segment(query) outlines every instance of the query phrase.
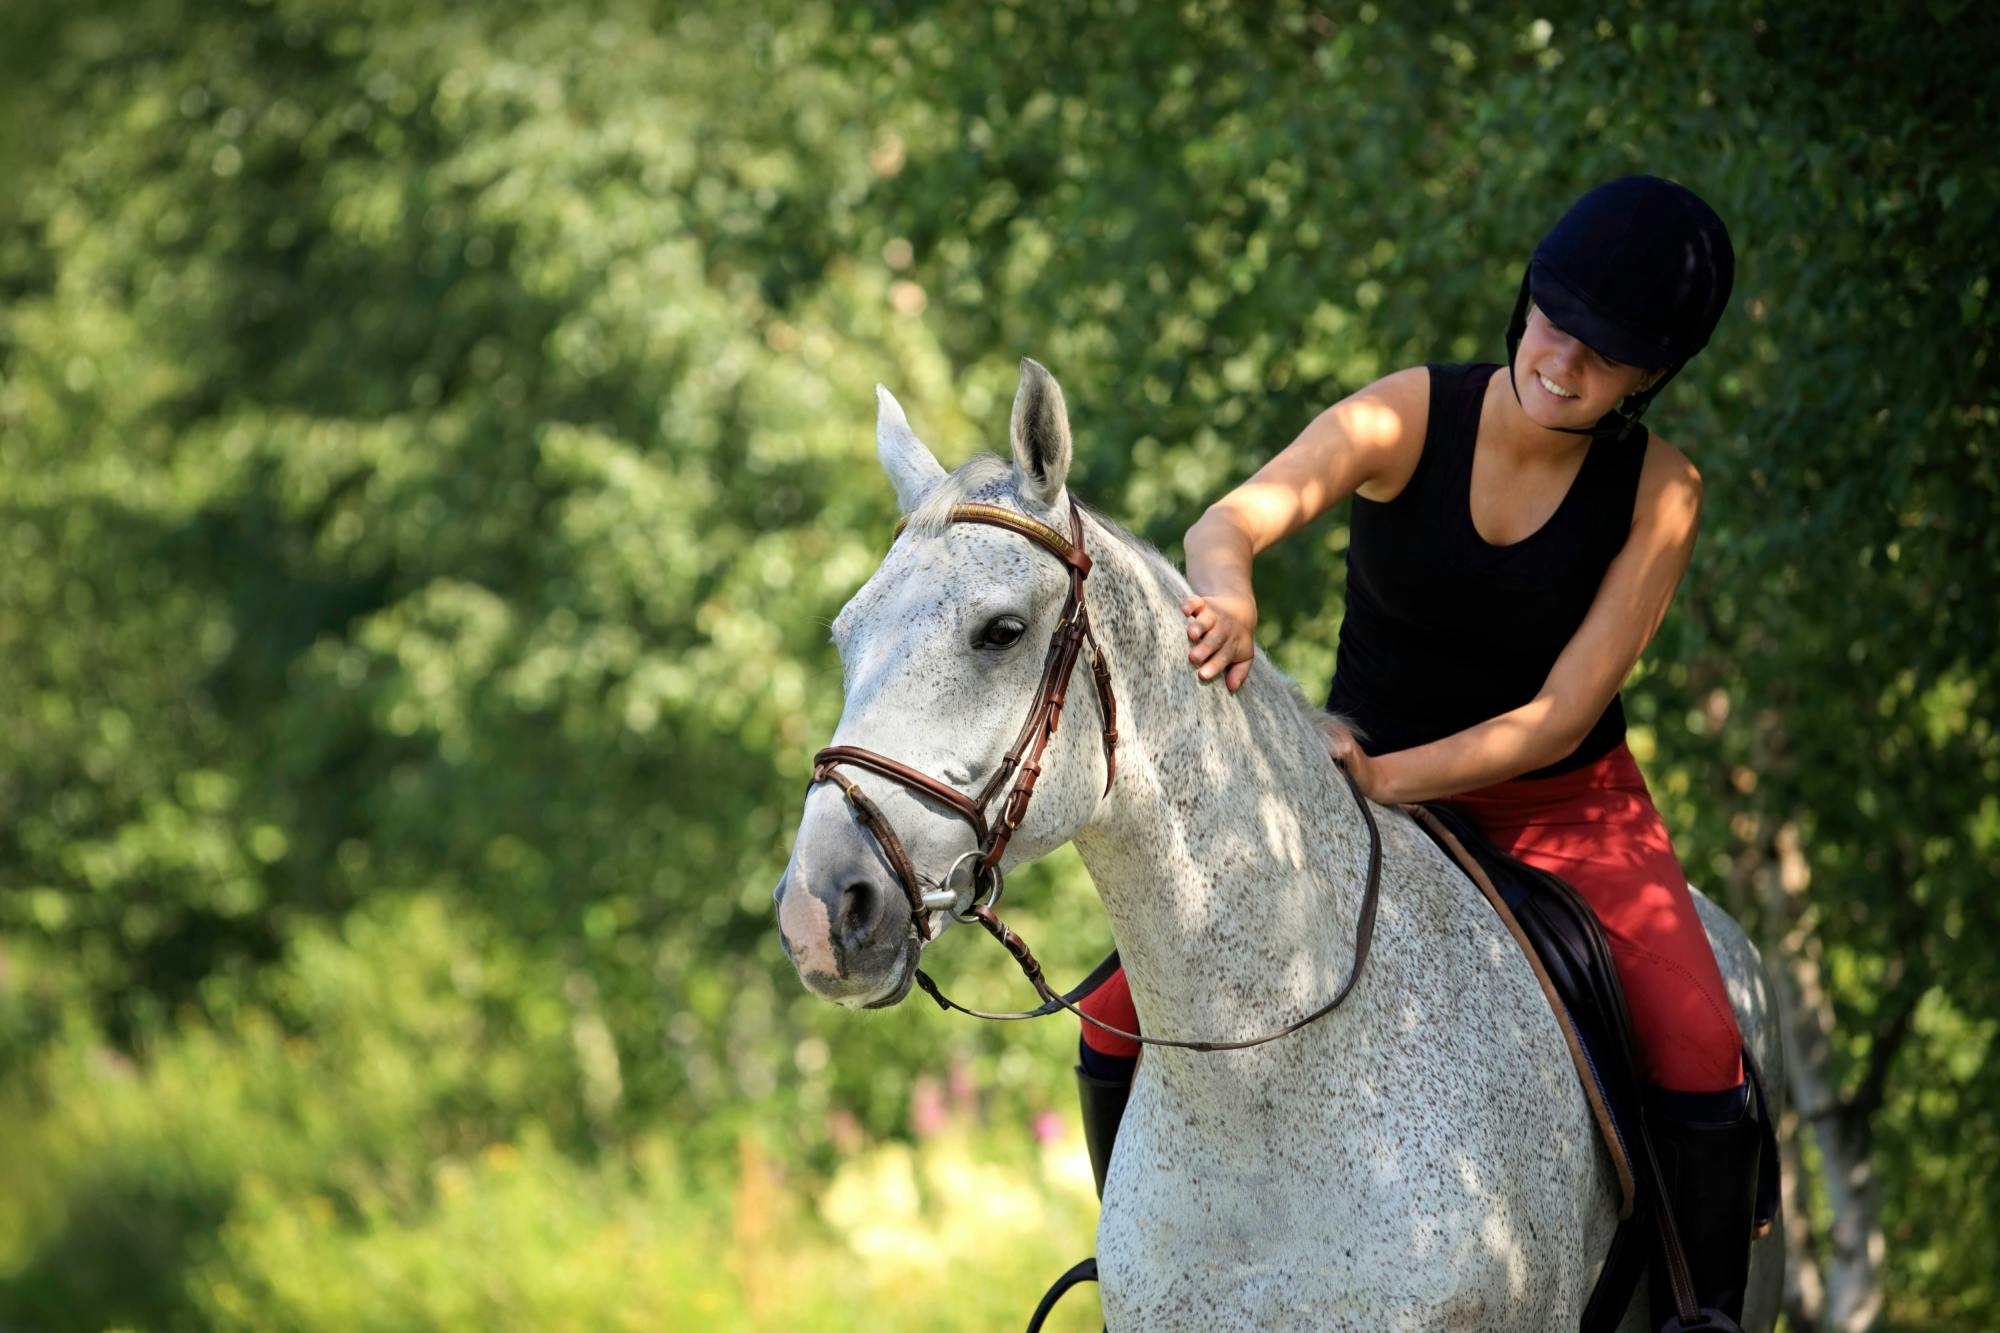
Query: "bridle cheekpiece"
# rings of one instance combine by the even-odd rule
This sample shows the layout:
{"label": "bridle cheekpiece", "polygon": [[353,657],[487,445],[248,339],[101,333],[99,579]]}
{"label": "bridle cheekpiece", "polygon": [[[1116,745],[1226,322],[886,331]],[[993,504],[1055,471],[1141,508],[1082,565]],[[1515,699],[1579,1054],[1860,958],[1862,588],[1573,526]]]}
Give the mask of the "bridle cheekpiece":
{"label": "bridle cheekpiece", "polygon": [[[1048,647],[1035,700],[1015,740],[991,778],[974,796],[893,759],[856,746],[828,746],[815,755],[812,783],[837,782],[856,814],[883,850],[910,904],[912,927],[920,942],[932,939],[931,912],[946,911],[968,923],[999,900],[1004,878],[999,865],[1011,838],[1021,825],[1041,774],[1044,751],[1057,730],[1073,671],[1086,643],[1102,718],[1107,794],[1116,773],[1116,705],[1107,658],[1090,625],[1083,584],[1093,564],[1085,549],[1080,512],[1072,499],[1069,508],[1069,534],[1013,510],[990,504],[966,503],[951,507],[946,522],[986,524],[1024,535],[1060,559],[1069,571],[1069,591]],[[971,827],[977,847],[955,860],[939,889],[927,892],[900,839],[877,805],[839,768],[843,765],[869,770],[944,804]],[[950,886],[967,860],[975,861],[965,900]],[[988,821],[987,810],[1011,777],[1014,783],[1002,802],[997,820]],[[894,529],[898,538],[909,521],[906,516]]]}

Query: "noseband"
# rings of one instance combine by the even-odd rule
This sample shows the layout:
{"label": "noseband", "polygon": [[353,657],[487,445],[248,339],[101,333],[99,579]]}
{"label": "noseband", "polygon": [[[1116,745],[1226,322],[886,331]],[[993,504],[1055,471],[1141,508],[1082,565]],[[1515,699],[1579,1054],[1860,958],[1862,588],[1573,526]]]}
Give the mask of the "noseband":
{"label": "noseband", "polygon": [[[1115,951],[1070,992],[1056,995],[1030,949],[994,912],[1004,883],[999,863],[1033,796],[1047,744],[1056,731],[1072,674],[1084,643],[1090,643],[1093,680],[1100,705],[1107,794],[1115,777],[1116,704],[1106,657],[1090,626],[1083,585],[1093,563],[1084,549],[1082,520],[1073,499],[1069,511],[1070,535],[1006,508],[974,503],[953,506],[946,521],[987,524],[1024,535],[1062,560],[1069,572],[1069,593],[1049,645],[1035,701],[1014,743],[987,784],[974,797],[895,760],[856,746],[829,746],[816,753],[811,785],[835,781],[887,857],[910,904],[912,929],[919,943],[932,939],[931,912],[948,911],[958,920],[979,924],[1009,950],[1044,1002],[1034,1010],[1002,1013],[969,1009],[949,999],[921,969],[915,980],[941,1007],[984,1019],[1010,1021],[1041,1017],[1064,1007],[1092,1026],[1141,1043],[1204,1051],[1236,1050],[1262,1044],[1298,1031],[1343,1004],[1359,980],[1369,951],[1379,896],[1383,842],[1372,810],[1346,767],[1337,765],[1361,812],[1370,836],[1369,859],[1349,975],[1334,995],[1316,1010],[1273,1032],[1245,1040],[1187,1040],[1147,1036],[1111,1026],[1076,1007],[1120,965]],[[905,848],[879,807],[838,766],[864,768],[941,802],[971,826],[978,847],[956,859],[938,890],[926,893]],[[950,886],[960,865],[976,858],[965,904]],[[997,821],[989,824],[985,811],[1011,776],[1015,778]]]}
{"label": "noseband", "polygon": [[[813,783],[836,781],[890,862],[910,903],[913,928],[920,941],[932,939],[931,912],[946,909],[965,922],[975,920],[974,911],[997,903],[1004,879],[1000,864],[1008,843],[1024,817],[1039,778],[1044,750],[1056,731],[1073,671],[1085,641],[1090,644],[1092,677],[1100,706],[1107,793],[1115,776],[1116,706],[1107,659],[1091,628],[1084,599],[1084,581],[1093,563],[1085,550],[1080,514],[1071,500],[1068,537],[1051,526],[1002,507],[972,503],[952,507],[947,522],[986,524],[1024,535],[1063,561],[1069,573],[1069,592],[1049,644],[1035,700],[1014,743],[987,784],[974,797],[889,757],[855,746],[829,746],[814,757]],[[927,895],[903,845],[879,807],[838,769],[843,764],[872,771],[944,804],[970,825],[978,847],[955,861],[939,891]],[[960,865],[976,857],[968,901],[963,905],[950,885]],[[989,824],[986,811],[1011,775],[1016,778],[995,822]],[[897,524],[899,537],[908,519]]]}

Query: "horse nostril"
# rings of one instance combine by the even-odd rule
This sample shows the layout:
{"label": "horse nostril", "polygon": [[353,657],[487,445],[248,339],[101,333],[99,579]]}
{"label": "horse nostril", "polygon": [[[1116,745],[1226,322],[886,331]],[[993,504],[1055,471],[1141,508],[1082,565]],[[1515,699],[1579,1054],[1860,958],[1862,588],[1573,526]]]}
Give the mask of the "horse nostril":
{"label": "horse nostril", "polygon": [[882,898],[877,888],[866,880],[858,880],[848,884],[842,889],[836,927],[841,938],[845,940],[864,939],[871,934],[880,915]]}

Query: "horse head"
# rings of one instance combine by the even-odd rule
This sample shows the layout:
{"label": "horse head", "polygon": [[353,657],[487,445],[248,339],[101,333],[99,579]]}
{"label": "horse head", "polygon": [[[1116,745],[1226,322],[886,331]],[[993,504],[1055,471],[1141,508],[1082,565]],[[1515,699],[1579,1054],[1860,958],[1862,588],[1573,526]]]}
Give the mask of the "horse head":
{"label": "horse head", "polygon": [[[1061,387],[1041,365],[1025,359],[1011,419],[1011,463],[984,454],[949,475],[911,428],[896,399],[878,386],[878,457],[895,488],[904,522],[884,561],[832,623],[844,677],[844,711],[808,794],[790,861],[774,892],[782,942],[809,990],[853,1008],[892,1005],[908,994],[923,946],[982,894],[996,893],[1001,872],[1065,843],[1089,820],[1108,786],[1109,740],[1075,714],[1089,706],[1070,693],[1071,725],[1054,728],[1043,749],[1022,745],[1069,619],[1065,613],[1089,560],[1069,561],[1058,551],[1076,518],[1065,486],[1073,449]],[[1014,808],[1020,825],[996,845],[980,826],[1005,820],[1006,783],[1034,768],[1033,801]],[[978,815],[967,815],[976,793],[1000,797]],[[964,505],[1004,512],[966,523]],[[1107,675],[1099,680],[1098,707],[1110,705]],[[1027,521],[1024,529],[1007,530],[1011,515]]]}

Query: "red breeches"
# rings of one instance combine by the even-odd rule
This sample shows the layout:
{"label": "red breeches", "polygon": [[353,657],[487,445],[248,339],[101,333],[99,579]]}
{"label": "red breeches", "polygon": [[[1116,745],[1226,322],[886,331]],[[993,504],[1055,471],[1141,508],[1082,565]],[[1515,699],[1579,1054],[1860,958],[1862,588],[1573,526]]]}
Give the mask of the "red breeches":
{"label": "red breeches", "polygon": [[1623,983],[1646,1074],[1656,1086],[1686,1092],[1726,1091],[1742,1083],[1741,1040],[1722,978],[1665,827],[1629,749],[1622,744],[1595,764],[1550,778],[1505,782],[1454,798],[1451,803],[1466,814],[1496,846],[1527,863],[1562,877],[1582,894],[1601,921]]}
{"label": "red breeches", "polygon": [[[1562,877],[1587,899],[1602,922],[1625,989],[1646,1078],[1660,1087],[1689,1093],[1732,1090],[1742,1082],[1741,1041],[1722,979],[1668,835],[1630,751],[1622,745],[1589,767],[1549,778],[1503,782],[1452,799],[1495,845],[1521,860]],[[1122,970],[1083,1003],[1082,1009],[1105,1022],[1137,1032],[1138,1022]],[[1107,1056],[1136,1056],[1138,1046],[1085,1024],[1084,1041]]]}

